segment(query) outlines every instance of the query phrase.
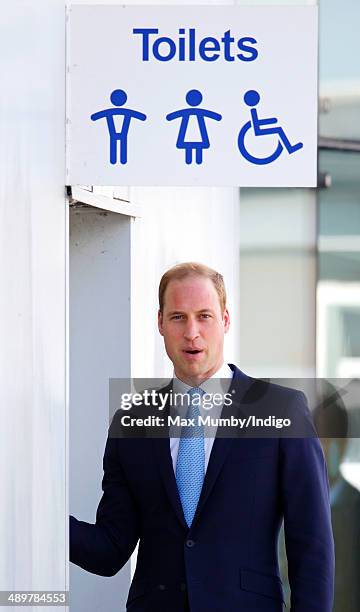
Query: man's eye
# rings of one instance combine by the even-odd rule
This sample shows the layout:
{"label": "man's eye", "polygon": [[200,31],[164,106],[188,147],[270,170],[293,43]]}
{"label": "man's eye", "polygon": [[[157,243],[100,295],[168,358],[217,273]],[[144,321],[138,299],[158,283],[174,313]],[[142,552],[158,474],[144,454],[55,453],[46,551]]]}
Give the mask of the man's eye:
{"label": "man's eye", "polygon": [[171,320],[180,320],[182,319],[182,315],[180,314],[178,315],[173,315],[171,318]]}
{"label": "man's eye", "polygon": [[207,313],[203,313],[202,315],[201,313],[201,318],[205,318],[206,319],[211,318],[211,315]]}

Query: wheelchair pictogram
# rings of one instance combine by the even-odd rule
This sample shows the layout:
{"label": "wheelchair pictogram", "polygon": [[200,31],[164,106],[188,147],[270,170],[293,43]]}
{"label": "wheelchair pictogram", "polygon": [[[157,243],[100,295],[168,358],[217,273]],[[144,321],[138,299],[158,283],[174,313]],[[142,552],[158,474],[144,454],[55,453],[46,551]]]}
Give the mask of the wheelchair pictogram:
{"label": "wheelchair pictogram", "polygon": [[[247,106],[251,107],[251,120],[247,121],[242,127],[238,136],[238,148],[243,157],[251,163],[258,165],[266,165],[276,160],[281,154],[285,147],[290,155],[303,147],[303,143],[299,142],[294,145],[291,144],[284,130],[280,125],[272,128],[267,128],[261,127],[268,125],[277,123],[278,119],[274,117],[262,119],[258,117],[257,111],[254,107],[260,102],[260,96],[258,92],[254,90],[248,90],[244,96],[244,100]],[[253,155],[248,151],[245,145],[245,140],[246,134],[252,128],[256,137],[271,134],[278,134],[279,138],[277,146],[274,152],[268,156],[260,158]]]}

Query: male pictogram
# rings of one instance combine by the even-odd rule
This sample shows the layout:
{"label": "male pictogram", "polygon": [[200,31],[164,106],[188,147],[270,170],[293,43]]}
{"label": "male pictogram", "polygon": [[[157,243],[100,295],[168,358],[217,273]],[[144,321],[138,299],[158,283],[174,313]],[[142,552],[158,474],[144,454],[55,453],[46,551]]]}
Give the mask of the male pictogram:
{"label": "male pictogram", "polygon": [[131,118],[146,121],[146,115],[138,111],[127,108],[122,108],[127,100],[127,95],[124,90],[118,89],[112,92],[110,97],[113,107],[97,112],[90,116],[93,121],[106,117],[110,140],[110,164],[116,164],[117,160],[117,147],[119,142],[120,150],[120,164],[127,164],[127,141]]}

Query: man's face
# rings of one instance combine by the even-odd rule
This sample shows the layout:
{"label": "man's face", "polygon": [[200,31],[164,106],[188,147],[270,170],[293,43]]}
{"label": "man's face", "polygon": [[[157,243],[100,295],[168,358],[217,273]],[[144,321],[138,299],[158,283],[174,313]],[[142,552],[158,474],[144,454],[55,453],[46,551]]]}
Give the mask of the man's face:
{"label": "man's face", "polygon": [[192,386],[196,386],[213,375],[223,365],[223,351],[224,335],[229,328],[230,320],[227,308],[222,312],[218,294],[211,280],[205,277],[197,276],[189,276],[181,280],[174,280],[170,281],[165,291],[163,312],[158,314],[158,322],[159,330],[164,339],[166,351],[174,366],[175,373],[179,379]]}

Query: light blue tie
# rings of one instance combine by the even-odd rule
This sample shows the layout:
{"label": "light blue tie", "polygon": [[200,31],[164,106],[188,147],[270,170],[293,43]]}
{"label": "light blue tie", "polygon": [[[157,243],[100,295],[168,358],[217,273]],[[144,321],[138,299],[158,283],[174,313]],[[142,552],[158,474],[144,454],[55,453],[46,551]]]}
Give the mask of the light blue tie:
{"label": "light blue tie", "polygon": [[204,479],[205,471],[205,458],[204,435],[203,425],[198,425],[198,416],[200,415],[199,398],[201,398],[204,392],[201,388],[195,387],[188,391],[190,397],[187,418],[195,419],[195,427],[190,425],[182,428],[177,460],[176,467],[176,480],[186,522],[189,527],[191,526],[199,499]]}

